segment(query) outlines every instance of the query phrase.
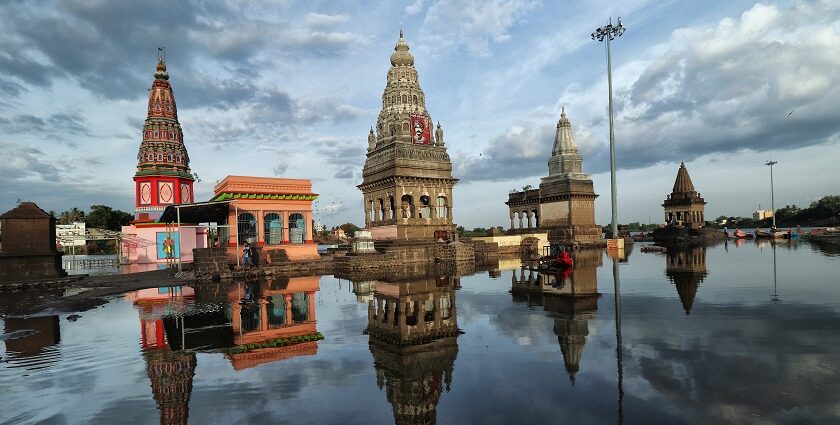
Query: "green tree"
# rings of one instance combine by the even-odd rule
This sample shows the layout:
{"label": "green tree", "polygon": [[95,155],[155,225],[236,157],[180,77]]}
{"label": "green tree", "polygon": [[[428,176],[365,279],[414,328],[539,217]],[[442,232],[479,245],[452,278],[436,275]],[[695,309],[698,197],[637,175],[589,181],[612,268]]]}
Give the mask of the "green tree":
{"label": "green tree", "polygon": [[92,205],[89,213],[83,216],[87,228],[96,228],[117,231],[121,230],[121,226],[129,224],[133,220],[133,215],[124,211],[116,210],[104,205]]}
{"label": "green tree", "polygon": [[84,221],[85,215],[84,211],[75,207],[70,210],[63,211],[57,216],[58,220],[58,224],[71,224],[75,222],[79,222]]}
{"label": "green tree", "polygon": [[353,237],[356,231],[360,229],[359,227],[352,223],[347,222],[339,226],[338,227],[342,229],[348,236]]}

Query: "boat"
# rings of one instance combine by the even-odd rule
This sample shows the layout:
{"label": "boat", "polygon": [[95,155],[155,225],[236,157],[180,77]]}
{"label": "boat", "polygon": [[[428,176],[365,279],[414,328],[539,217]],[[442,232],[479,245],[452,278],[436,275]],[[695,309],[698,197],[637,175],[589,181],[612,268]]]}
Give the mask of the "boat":
{"label": "boat", "polygon": [[748,233],[746,233],[738,229],[736,229],[733,233],[732,237],[736,238],[737,239],[752,239],[756,237],[756,235]]}
{"label": "boat", "polygon": [[755,232],[755,238],[776,239],[780,239],[785,238],[787,232],[775,228],[771,228],[767,231],[756,229]]}

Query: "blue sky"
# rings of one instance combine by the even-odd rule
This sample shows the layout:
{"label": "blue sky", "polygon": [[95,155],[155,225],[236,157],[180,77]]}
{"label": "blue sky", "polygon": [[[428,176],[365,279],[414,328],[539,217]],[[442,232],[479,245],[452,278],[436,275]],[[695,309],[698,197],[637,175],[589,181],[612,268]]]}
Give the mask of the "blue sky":
{"label": "blue sky", "polygon": [[681,159],[685,161],[696,187],[708,202],[705,216],[744,215],[770,204],[768,159],[776,160],[776,205],[805,205],[827,194],[837,194],[840,183],[840,72],[840,4],[831,1],[721,2],[635,1],[610,2],[470,1],[349,2],[199,1],[67,1],[3,2],[0,7],[0,147],[7,155],[0,167],[0,209],[9,210],[18,199],[35,201],[45,209],[60,210],[100,203],[133,211],[133,177],[158,46],[167,47],[167,62],[193,171],[200,176],[195,198],[208,199],[215,183],[229,174],[310,178],[319,197],[316,218],[328,225],[363,221],[359,185],[368,132],[378,114],[390,56],[400,28],[405,30],[432,118],[442,124],[458,184],[454,201],[455,222],[468,228],[509,224],[505,201],[509,190],[538,182],[546,174],[555,124],[565,106],[584,159],[584,171],[594,176],[597,221],[607,224],[610,216],[605,46],[588,38],[593,29],[620,15],[628,30],[613,46],[620,221],[660,222],[662,201],[670,191]]}

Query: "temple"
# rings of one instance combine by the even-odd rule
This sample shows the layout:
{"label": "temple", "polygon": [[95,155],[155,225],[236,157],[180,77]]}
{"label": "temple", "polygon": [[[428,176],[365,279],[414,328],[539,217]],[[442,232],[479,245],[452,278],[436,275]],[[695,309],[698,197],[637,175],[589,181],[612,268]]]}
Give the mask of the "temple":
{"label": "temple", "polygon": [[455,300],[455,291],[459,285],[459,279],[446,276],[435,277],[427,276],[376,282],[373,298],[369,303],[367,333],[375,367],[378,387],[385,390],[386,396],[392,407],[396,424],[436,424],[437,406],[444,389],[448,393],[452,380],[454,363],[458,353],[457,337],[460,333],[457,324],[457,312]]}
{"label": "temple", "polygon": [[597,286],[597,269],[602,263],[602,255],[600,250],[583,249],[575,252],[574,267],[558,274],[540,273],[523,267],[519,271],[513,270],[511,282],[511,292],[514,302],[525,302],[530,306],[541,306],[554,318],[554,332],[558,339],[566,371],[570,382],[574,384],[579,370],[586,339],[589,334],[588,322],[595,319],[600,295]]}
{"label": "temple", "polygon": [[704,212],[705,201],[695,189],[684,163],[685,162],[681,162],[673,188],[672,193],[667,197],[662,205],[664,207],[666,224],[694,228],[698,228],[704,226],[705,221]]}
{"label": "temple", "polygon": [[594,243],[601,239],[601,228],[595,222],[594,200],[599,196],[595,194],[591,177],[582,171],[582,158],[578,150],[569,120],[563,108],[557,125],[551,156],[548,162],[548,175],[542,178],[539,189],[530,189],[527,185],[524,191],[512,191],[506,204],[509,209],[511,233],[534,233],[547,232],[549,242],[567,242]]}
{"label": "temple", "polygon": [[664,209],[665,226],[655,229],[653,233],[655,241],[663,243],[701,243],[707,241],[721,240],[725,237],[723,232],[705,226],[705,220],[704,211],[706,202],[695,189],[684,162],[681,162],[673,188],[672,193],[668,195],[662,205]]}
{"label": "temple", "polygon": [[452,212],[453,203],[452,190],[457,181],[452,175],[452,165],[444,143],[443,130],[439,123],[436,128],[425,106],[425,96],[420,86],[412,55],[401,31],[393,53],[382,100],[382,107],[375,129],[371,128],[368,136],[367,157],[363,170],[363,183],[357,186],[363,194],[366,227],[370,229],[374,240],[433,240],[445,237],[455,231]]}
{"label": "temple", "polygon": [[143,264],[173,262],[175,258],[185,261],[191,261],[193,248],[205,247],[207,229],[184,226],[180,229],[157,222],[167,206],[194,202],[193,184],[195,179],[189,166],[189,157],[184,143],[182,130],[178,120],[176,104],[164,57],[161,50],[149,95],[147,115],[142,131],[142,140],[137,157],[137,169],[134,177],[135,193],[135,219],[130,226],[123,226],[122,232],[137,240],[148,240],[150,248],[129,244],[123,253],[129,262]]}
{"label": "temple", "polygon": [[706,246],[702,245],[694,246],[674,246],[668,247],[666,255],[666,269],[665,273],[668,279],[676,288],[681,303],[686,315],[690,314],[699,287],[708,273],[706,265]]}

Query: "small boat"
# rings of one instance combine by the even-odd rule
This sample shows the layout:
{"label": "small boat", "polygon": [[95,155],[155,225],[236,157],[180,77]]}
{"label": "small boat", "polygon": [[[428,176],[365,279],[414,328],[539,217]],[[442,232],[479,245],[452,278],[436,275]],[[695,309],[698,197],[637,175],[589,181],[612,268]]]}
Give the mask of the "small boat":
{"label": "small boat", "polygon": [[738,229],[736,229],[732,236],[737,239],[752,239],[756,237],[756,235],[748,233],[746,233]]}
{"label": "small boat", "polygon": [[787,233],[778,229],[772,228],[767,231],[756,229],[755,232],[755,237],[757,238],[776,239],[780,239],[784,238]]}

